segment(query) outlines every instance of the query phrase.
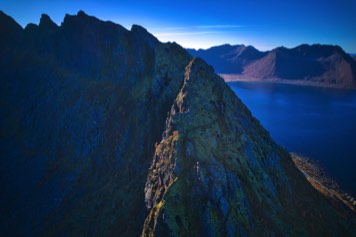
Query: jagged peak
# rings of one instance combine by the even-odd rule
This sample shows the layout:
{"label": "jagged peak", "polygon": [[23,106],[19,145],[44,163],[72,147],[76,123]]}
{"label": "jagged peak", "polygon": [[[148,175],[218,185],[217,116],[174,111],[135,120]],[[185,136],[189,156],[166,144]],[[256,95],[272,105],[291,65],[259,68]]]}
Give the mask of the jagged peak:
{"label": "jagged peak", "polygon": [[25,30],[25,32],[36,30],[37,30],[39,26],[33,23],[28,23],[30,24],[27,24],[24,30]]}
{"label": "jagged peak", "polygon": [[147,33],[148,33],[147,29],[146,29],[143,27],[139,25],[135,24],[133,24],[131,28],[131,31],[141,31]]}
{"label": "jagged peak", "polygon": [[23,29],[14,19],[0,10],[0,26],[1,24],[0,30],[0,34],[2,37],[7,36],[10,34],[21,32]]}
{"label": "jagged peak", "polygon": [[71,22],[74,21],[82,21],[93,22],[93,21],[100,22],[102,21],[93,16],[91,16],[87,14],[82,10],[78,11],[77,15],[72,15],[66,14],[65,16],[62,24],[66,24]]}
{"label": "jagged peak", "polygon": [[224,44],[222,45],[214,46],[209,48],[209,49],[220,48],[230,48],[235,47],[233,45],[229,44]]}
{"label": "jagged peak", "polygon": [[143,38],[147,40],[151,46],[152,46],[159,42],[157,38],[146,30],[145,28],[139,25],[134,24],[131,28],[131,32],[134,34],[137,34],[138,36]]}
{"label": "jagged peak", "polygon": [[97,18],[93,16],[91,16],[87,14],[83,11],[82,10],[77,13],[77,15],[72,15],[66,14],[62,23],[60,27],[69,28],[78,28],[78,30],[82,30],[87,27],[94,29],[95,27],[98,31],[99,30],[110,32],[115,31],[119,31],[122,33],[128,33],[128,30],[119,24],[115,23],[111,21],[104,21]]}
{"label": "jagged peak", "polygon": [[47,14],[42,14],[40,20],[39,27],[46,29],[54,29],[58,28],[58,27]]}
{"label": "jagged peak", "polygon": [[247,50],[251,50],[261,52],[253,46],[251,45],[249,45],[244,48]]}
{"label": "jagged peak", "polygon": [[77,16],[80,17],[88,17],[88,16],[83,10],[79,10],[81,11],[78,11]]}

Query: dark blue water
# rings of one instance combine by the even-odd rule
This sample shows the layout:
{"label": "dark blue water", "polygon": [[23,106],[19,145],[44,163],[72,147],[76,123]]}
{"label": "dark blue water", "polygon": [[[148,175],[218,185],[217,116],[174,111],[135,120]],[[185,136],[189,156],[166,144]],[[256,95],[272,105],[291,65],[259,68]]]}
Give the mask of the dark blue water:
{"label": "dark blue water", "polygon": [[308,157],[314,160],[318,161],[319,165],[327,171],[328,175],[335,179],[341,186],[346,191],[356,194],[356,95],[356,91],[325,88],[321,88],[287,85],[280,84],[245,82],[236,82],[232,83],[228,83],[233,90],[247,106],[253,114],[270,133],[277,143],[284,147],[288,150]]}

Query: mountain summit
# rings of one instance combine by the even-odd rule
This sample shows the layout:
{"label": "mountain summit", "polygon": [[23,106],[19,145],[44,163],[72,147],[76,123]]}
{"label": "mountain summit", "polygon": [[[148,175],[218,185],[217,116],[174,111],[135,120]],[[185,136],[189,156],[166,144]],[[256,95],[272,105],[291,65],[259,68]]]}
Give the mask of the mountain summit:
{"label": "mountain summit", "polygon": [[7,37],[1,38],[0,55],[1,103],[0,172],[2,192],[0,199],[0,236],[7,236],[184,236],[280,236],[351,235],[353,220],[341,215],[318,193],[313,189],[293,164],[290,155],[276,144],[265,130],[219,76],[215,74],[213,68],[200,59],[191,57],[183,48],[174,43],[163,44],[140,26],[133,26],[130,31],[112,22],[105,22],[81,12],[76,15],[66,15],[62,24],[57,26],[44,14],[39,25],[30,24],[24,30],[8,16],[0,12],[1,33]]}
{"label": "mountain summit", "polygon": [[304,44],[294,48],[290,49],[283,47],[279,47],[267,52],[261,52],[251,46],[237,45],[233,46],[227,45],[216,46],[206,50],[200,50],[188,49],[191,55],[197,57],[201,57],[214,67],[218,73],[222,75],[226,81],[242,80],[253,81],[272,81],[334,87],[349,88],[356,88],[356,62],[338,46],[324,45],[317,44],[313,45],[308,45]]}

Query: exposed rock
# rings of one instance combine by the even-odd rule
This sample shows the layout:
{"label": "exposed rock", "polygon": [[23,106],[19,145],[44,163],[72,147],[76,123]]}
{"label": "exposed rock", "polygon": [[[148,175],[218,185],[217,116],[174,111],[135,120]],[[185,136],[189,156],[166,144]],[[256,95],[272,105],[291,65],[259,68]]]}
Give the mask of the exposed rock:
{"label": "exposed rock", "polygon": [[23,29],[2,12],[0,18],[4,32],[9,32],[9,37],[2,38],[0,67],[1,93],[0,110],[0,183],[2,190],[0,197],[0,236],[137,236],[141,233],[162,236],[188,236],[283,235],[329,235],[333,233],[344,236],[348,234],[350,220],[339,215],[305,180],[293,165],[289,155],[275,144],[268,134],[213,69],[200,59],[194,59],[178,44],[162,44],[140,26],[133,26],[131,31],[111,22],[103,22],[80,11],[76,16],[66,15],[62,24],[56,28],[46,16],[42,16],[40,26],[32,24]]}
{"label": "exposed rock", "polygon": [[[186,69],[184,84],[173,105],[168,119],[162,141],[157,146],[146,184],[146,205],[150,211],[145,223],[142,236],[267,236],[271,235],[290,236],[327,235],[344,231],[342,221],[332,227],[328,224],[338,219],[337,215],[322,197],[312,189],[305,179],[294,166],[288,153],[277,146],[272,140],[269,135],[251,115],[248,110],[221,79],[212,73],[213,69],[199,59],[193,59]],[[318,217],[318,221],[313,220]]]}

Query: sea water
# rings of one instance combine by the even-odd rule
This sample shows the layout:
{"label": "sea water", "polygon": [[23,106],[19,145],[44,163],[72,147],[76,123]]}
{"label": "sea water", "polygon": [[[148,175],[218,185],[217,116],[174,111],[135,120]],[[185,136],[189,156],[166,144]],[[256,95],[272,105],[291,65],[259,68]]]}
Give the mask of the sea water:
{"label": "sea water", "polygon": [[251,111],[252,113],[270,133],[273,139],[279,144],[291,152],[295,152],[314,160],[326,171],[328,175],[341,185],[344,190],[356,195],[356,154],[356,91],[338,89],[313,87],[279,84],[255,82],[230,82],[229,85],[232,89]]}

